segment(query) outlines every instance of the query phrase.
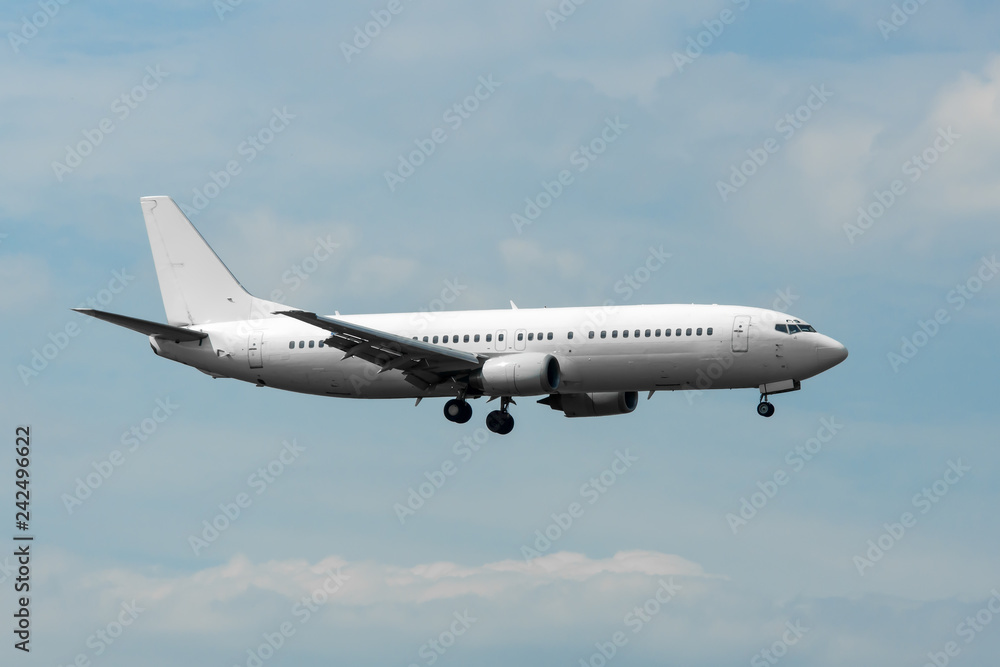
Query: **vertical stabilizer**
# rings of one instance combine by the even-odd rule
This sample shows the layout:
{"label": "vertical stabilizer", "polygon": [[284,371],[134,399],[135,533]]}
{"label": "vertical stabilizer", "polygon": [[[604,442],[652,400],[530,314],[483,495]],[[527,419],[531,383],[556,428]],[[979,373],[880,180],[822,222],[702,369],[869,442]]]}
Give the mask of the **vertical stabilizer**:
{"label": "vertical stabilizer", "polygon": [[254,299],[240,284],[172,199],[168,196],[142,197],[141,204],[168,323],[174,327],[215,322],[244,320],[250,317]]}

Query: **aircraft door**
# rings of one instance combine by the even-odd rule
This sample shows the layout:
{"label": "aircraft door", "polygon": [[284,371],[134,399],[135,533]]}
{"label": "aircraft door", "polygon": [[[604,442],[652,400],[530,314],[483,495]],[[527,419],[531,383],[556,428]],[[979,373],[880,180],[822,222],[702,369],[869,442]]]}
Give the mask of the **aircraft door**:
{"label": "aircraft door", "polygon": [[263,331],[254,331],[249,336],[248,349],[249,368],[262,368],[262,341]]}
{"label": "aircraft door", "polygon": [[495,335],[496,335],[495,348],[496,351],[505,351],[507,347],[506,336],[506,330],[498,330]]}
{"label": "aircraft door", "polygon": [[748,352],[748,339],[751,316],[737,316],[734,320],[733,330],[732,347],[733,352]]}
{"label": "aircraft door", "polygon": [[513,345],[515,350],[524,350],[526,346],[526,338],[527,330],[521,329],[515,331]]}

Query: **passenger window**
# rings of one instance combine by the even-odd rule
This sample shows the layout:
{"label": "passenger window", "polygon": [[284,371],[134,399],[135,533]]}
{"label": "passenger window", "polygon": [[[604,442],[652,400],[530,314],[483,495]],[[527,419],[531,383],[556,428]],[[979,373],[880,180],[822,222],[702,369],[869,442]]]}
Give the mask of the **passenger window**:
{"label": "passenger window", "polygon": [[435,335],[432,340],[433,340],[433,343],[437,344],[439,339],[438,336]]}
{"label": "passenger window", "polygon": [[304,348],[304,341],[299,341],[298,347],[301,349],[302,348]]}
{"label": "passenger window", "polygon": [[661,331],[660,329],[656,329],[655,332],[655,337],[660,337],[661,335]]}
{"label": "passenger window", "polygon": [[613,330],[612,333],[612,338],[617,338],[618,336],[618,330]]}
{"label": "passenger window", "polygon": [[552,332],[548,332],[547,335],[547,340],[553,340],[553,334]]}
{"label": "passenger window", "polygon": [[634,331],[634,337],[638,338],[639,336],[640,338],[640,329],[639,331],[638,329]]}
{"label": "passenger window", "polygon": [[713,328],[709,327],[706,332],[708,336],[712,336],[713,334]]}
{"label": "passenger window", "polygon": [[518,333],[517,336],[517,340],[520,341],[524,340],[524,334],[522,333]]}
{"label": "passenger window", "polygon": [[534,338],[534,334],[532,333],[528,333],[528,341],[532,341]]}
{"label": "passenger window", "polygon": [[569,331],[567,334],[567,339],[573,339],[573,331]]}
{"label": "passenger window", "polygon": [[628,338],[629,336],[629,331],[627,330],[623,330],[623,338]]}
{"label": "passenger window", "polygon": [[321,348],[325,347],[324,346],[324,341],[322,340],[321,339],[318,343],[318,347]]}
{"label": "passenger window", "polygon": [[539,340],[543,340],[543,333],[541,332],[540,331],[537,335],[537,339]]}
{"label": "passenger window", "polygon": [[[470,341],[470,337],[467,333],[466,335],[464,335],[463,340],[466,344],[467,343]],[[477,338],[478,340],[478,335]]]}
{"label": "passenger window", "polygon": [[678,327],[675,331],[675,335],[677,336],[681,336],[682,334],[682,330],[679,328]]}
{"label": "passenger window", "polygon": [[499,333],[497,338],[499,342],[500,341],[504,341],[504,339],[505,335],[503,333]]}
{"label": "passenger window", "polygon": [[308,347],[310,348],[314,348],[315,344],[315,341],[311,340],[308,343]]}
{"label": "passenger window", "polygon": [[480,342],[480,334],[475,334],[474,337],[473,341],[476,343]]}
{"label": "passenger window", "polygon": [[422,341],[426,343],[427,342],[429,341],[428,336],[423,336]]}
{"label": "passenger window", "polygon": [[[492,341],[492,334],[487,334],[485,339],[487,343]],[[502,336],[501,334],[500,340],[502,340]]]}
{"label": "passenger window", "polygon": [[646,329],[645,332],[645,337],[650,337],[651,335],[651,331],[650,329]]}
{"label": "passenger window", "polygon": [[703,332],[703,329],[701,328],[697,328],[696,333],[697,336],[701,336]]}
{"label": "passenger window", "polygon": [[672,334],[672,330],[670,329],[665,329],[664,332],[664,336],[666,337],[670,337]]}
{"label": "passenger window", "polygon": [[290,341],[289,344],[289,349],[294,349],[295,345],[294,341]]}
{"label": "passenger window", "polygon": [[607,332],[606,330],[602,330],[600,337],[604,340],[607,336]]}
{"label": "passenger window", "polygon": [[595,336],[595,331],[592,330],[588,332],[588,337],[589,339],[593,339]]}
{"label": "passenger window", "polygon": [[691,336],[692,334],[692,330],[691,328],[687,328],[686,330],[686,334],[687,336]]}

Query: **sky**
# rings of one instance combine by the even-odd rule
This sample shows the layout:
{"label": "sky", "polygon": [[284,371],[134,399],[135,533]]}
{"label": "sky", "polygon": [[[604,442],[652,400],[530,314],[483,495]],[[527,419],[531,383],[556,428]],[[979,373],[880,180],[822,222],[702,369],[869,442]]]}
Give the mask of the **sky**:
{"label": "sky", "polygon": [[[16,426],[31,425],[31,651],[14,649],[16,543],[0,549],[4,665],[590,665],[987,666],[1000,651],[997,395],[1000,189],[1000,6],[977,1],[731,0],[692,2],[515,0],[497,4],[412,0],[348,3],[181,0],[170,2],[14,0],[0,9],[0,255],[4,434],[13,450]],[[157,321],[165,319],[138,198],[172,195],[249,292],[311,311],[353,313],[642,303],[729,303],[789,311],[849,347],[847,362],[774,399],[776,416],[760,419],[755,390],[658,393],[625,416],[573,420],[525,398],[512,408],[518,425],[508,437],[486,432],[482,400],[464,426],[445,421],[439,401],[356,401],[292,394],[214,378],[154,356],[142,336],[71,312],[82,305]],[[621,289],[653,253],[670,258],[635,289]],[[10,453],[0,463],[2,497],[15,495],[14,461]]]}

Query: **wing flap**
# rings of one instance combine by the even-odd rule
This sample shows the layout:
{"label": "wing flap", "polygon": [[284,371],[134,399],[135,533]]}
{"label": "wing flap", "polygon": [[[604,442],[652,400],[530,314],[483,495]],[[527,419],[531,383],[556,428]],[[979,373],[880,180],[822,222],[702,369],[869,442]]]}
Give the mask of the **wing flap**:
{"label": "wing flap", "polygon": [[275,312],[324,329],[333,334],[325,343],[344,351],[346,356],[359,358],[381,367],[381,371],[397,369],[406,374],[408,380],[419,386],[433,384],[450,375],[479,369],[483,361],[478,355],[432,344],[336,319],[320,316],[312,312],[292,310]]}

